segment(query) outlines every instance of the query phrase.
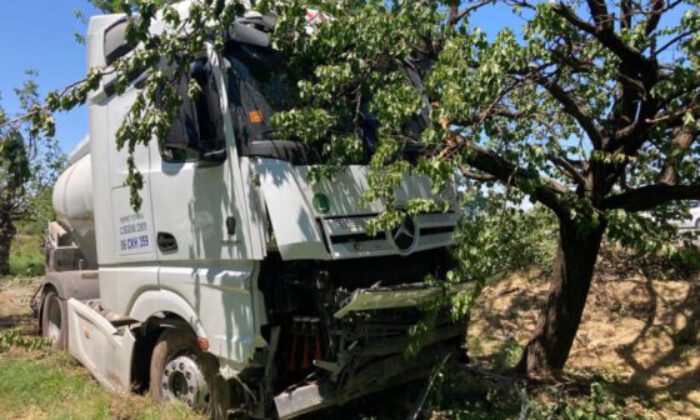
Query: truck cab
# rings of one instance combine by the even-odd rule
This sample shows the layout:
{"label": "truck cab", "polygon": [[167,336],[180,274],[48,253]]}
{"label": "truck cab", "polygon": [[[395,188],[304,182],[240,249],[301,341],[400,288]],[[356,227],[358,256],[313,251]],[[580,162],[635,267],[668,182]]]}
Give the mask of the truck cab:
{"label": "truck cab", "polygon": [[[116,149],[115,135],[136,98],[146,73],[131,76],[126,93],[115,95],[115,79],[107,77],[89,97],[89,136],[70,154],[70,166],[57,182],[53,200],[59,219],[51,225],[47,253],[49,272],[33,302],[44,333],[59,348],[66,348],[103,384],[116,392],[148,391],[161,400],[178,399],[219,419],[235,413],[256,418],[292,418],[428,375],[449,354],[462,351],[466,321],[451,319],[446,308],[438,317],[434,330],[421,340],[421,349],[410,358],[403,355],[412,340],[408,331],[422,319],[421,305],[443,292],[425,281],[429,276],[440,281],[454,265],[449,252],[459,215],[454,187],[440,193],[451,203],[450,211],[409,216],[397,227],[370,237],[367,224],[383,210],[382,203],[360,204],[368,183],[367,165],[337,167],[330,177],[311,183],[309,173],[323,161],[306,143],[274,138],[269,118],[287,108],[285,78],[269,40],[274,18],[252,13],[237,19],[223,52],[210,47],[191,66],[190,78],[196,78],[204,92],[195,100],[188,99],[186,79],[181,84],[183,106],[167,137],[136,148],[133,159],[144,180],[139,211],[134,211],[124,180],[128,172],[126,151]],[[91,18],[88,39],[88,67],[104,68],[130,52],[124,36],[128,18],[119,14]],[[429,180],[407,174],[395,193],[399,202],[433,197]]]}

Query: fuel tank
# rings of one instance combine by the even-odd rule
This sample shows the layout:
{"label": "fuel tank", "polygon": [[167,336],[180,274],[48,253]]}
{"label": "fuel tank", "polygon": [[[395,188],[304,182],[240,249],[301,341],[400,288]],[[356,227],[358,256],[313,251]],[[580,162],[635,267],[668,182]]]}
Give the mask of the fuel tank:
{"label": "fuel tank", "polygon": [[97,262],[95,234],[92,176],[91,162],[89,152],[89,139],[85,138],[69,157],[69,166],[60,176],[55,184],[52,199],[58,222],[69,231],[73,239],[79,246],[89,266],[96,266]]}

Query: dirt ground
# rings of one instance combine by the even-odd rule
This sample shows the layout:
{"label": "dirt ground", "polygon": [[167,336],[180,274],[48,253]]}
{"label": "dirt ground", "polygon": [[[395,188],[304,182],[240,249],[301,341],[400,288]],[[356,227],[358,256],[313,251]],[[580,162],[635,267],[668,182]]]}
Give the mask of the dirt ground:
{"label": "dirt ground", "polygon": [[[652,269],[642,268],[634,261],[626,261],[621,264],[600,263],[592,287],[582,321],[564,376],[564,380],[580,383],[601,380],[611,385],[617,395],[622,396],[630,409],[644,415],[663,419],[700,418],[700,273],[687,273],[664,278]],[[486,288],[471,316],[469,348],[474,358],[491,364],[498,354],[502,354],[504,343],[517,343],[517,347],[525,345],[535,326],[539,308],[545,299],[548,286],[546,273],[534,271],[510,276]]]}
{"label": "dirt ground", "polygon": [[39,278],[24,278],[20,279],[0,280],[0,329],[19,328],[28,333],[38,333],[38,325],[37,321],[33,319],[29,303],[35,290],[41,279]]}

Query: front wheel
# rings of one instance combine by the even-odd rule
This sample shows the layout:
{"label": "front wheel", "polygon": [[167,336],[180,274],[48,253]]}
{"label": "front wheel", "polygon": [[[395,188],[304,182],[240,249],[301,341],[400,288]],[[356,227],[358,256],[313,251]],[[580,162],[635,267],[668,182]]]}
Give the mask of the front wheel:
{"label": "front wheel", "polygon": [[224,380],[219,373],[216,358],[210,354],[203,352],[197,347],[196,338],[191,332],[175,329],[167,329],[161,334],[153,351],[150,368],[150,392],[156,401],[181,401],[196,411],[208,414],[211,419],[226,419],[229,411],[233,407],[229,383]]}
{"label": "front wheel", "polygon": [[50,342],[52,350],[57,351],[63,350],[67,348],[68,339],[67,334],[67,311],[65,301],[61,300],[55,291],[51,290],[45,294],[42,305],[41,328],[42,336]]}

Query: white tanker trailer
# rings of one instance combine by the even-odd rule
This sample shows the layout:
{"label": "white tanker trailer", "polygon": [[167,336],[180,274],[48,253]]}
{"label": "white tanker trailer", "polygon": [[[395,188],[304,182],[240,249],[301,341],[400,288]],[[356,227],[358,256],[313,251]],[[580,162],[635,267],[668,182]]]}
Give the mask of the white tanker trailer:
{"label": "white tanker trailer", "polygon": [[[157,400],[179,400],[218,419],[234,414],[257,418],[291,418],[427,375],[450,352],[462,353],[466,323],[439,316],[435,329],[421,341],[423,348],[411,359],[403,355],[411,340],[407,331],[422,317],[418,306],[440,292],[423,282],[429,274],[439,279],[453,266],[449,253],[458,214],[454,188],[442,193],[453,205],[447,213],[421,214],[405,220],[398,228],[369,237],[366,224],[383,210],[380,202],[363,207],[360,198],[367,185],[367,166],[341,167],[331,178],[317,183],[307,181],[311,166],[322,163],[304,143],[267,138],[269,118],[281,110],[280,91],[269,87],[284,80],[268,39],[274,19],[253,14],[236,20],[223,53],[209,47],[193,66],[205,92],[194,102],[183,92],[183,110],[167,139],[136,148],[134,162],[144,177],[141,211],[135,213],[129,203],[129,188],[122,185],[127,172],[126,153],[115,148],[115,133],[134,100],[143,75],[132,75],[128,91],[116,96],[113,79],[106,78],[88,99],[90,133],[70,157],[70,166],[58,180],[53,197],[58,219],[49,226],[46,277],[32,302],[44,335],[59,349],[67,349],[105,386],[117,392],[150,392]],[[119,14],[91,18],[88,39],[88,67],[106,67],[130,51],[123,36],[128,20]],[[400,201],[431,197],[429,181],[407,175],[395,194]]]}

